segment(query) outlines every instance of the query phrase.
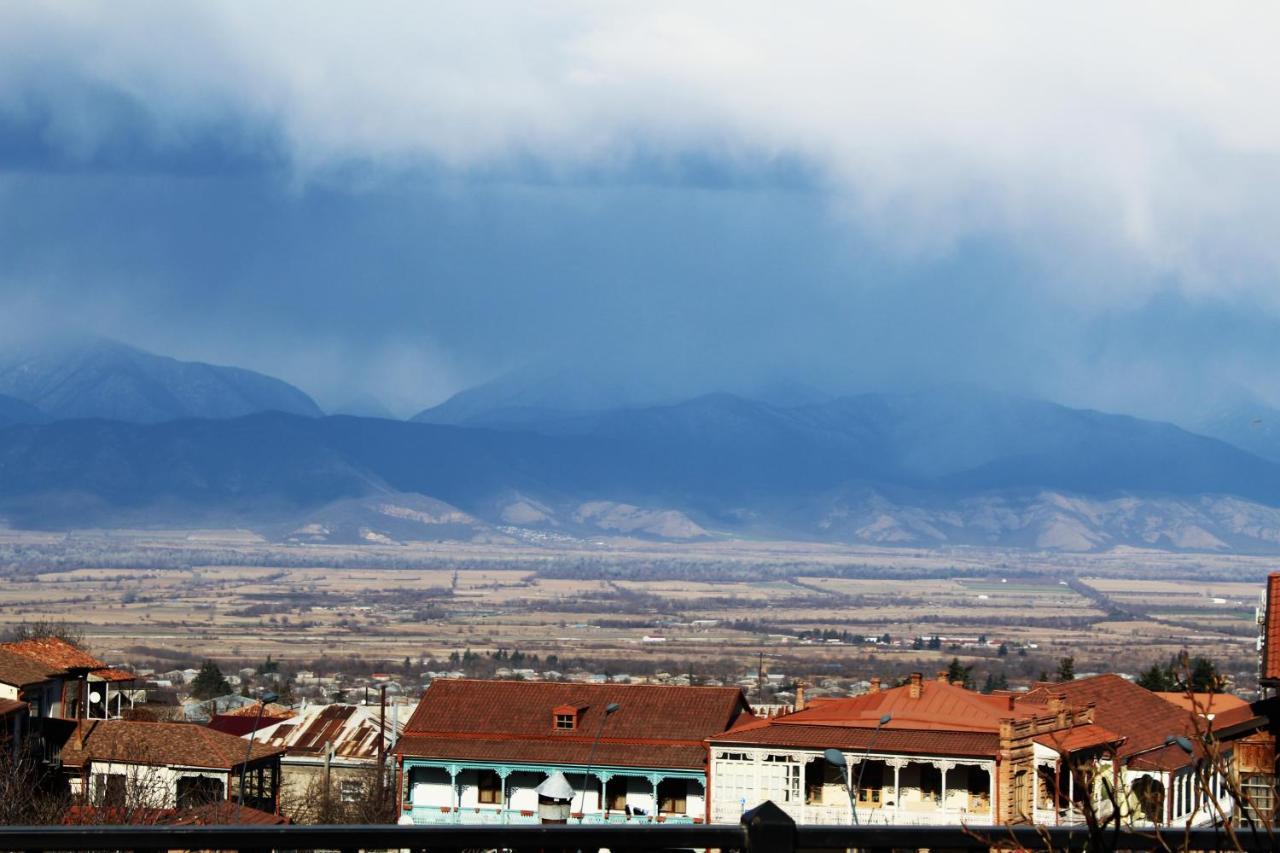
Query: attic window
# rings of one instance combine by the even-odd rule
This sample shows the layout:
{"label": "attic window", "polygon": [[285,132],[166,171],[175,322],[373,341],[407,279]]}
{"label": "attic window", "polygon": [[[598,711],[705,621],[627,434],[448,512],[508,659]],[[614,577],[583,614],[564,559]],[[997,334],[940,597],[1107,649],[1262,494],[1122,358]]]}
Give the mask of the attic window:
{"label": "attic window", "polygon": [[587,708],[586,704],[567,704],[553,708],[553,729],[564,731],[577,729],[582,712]]}

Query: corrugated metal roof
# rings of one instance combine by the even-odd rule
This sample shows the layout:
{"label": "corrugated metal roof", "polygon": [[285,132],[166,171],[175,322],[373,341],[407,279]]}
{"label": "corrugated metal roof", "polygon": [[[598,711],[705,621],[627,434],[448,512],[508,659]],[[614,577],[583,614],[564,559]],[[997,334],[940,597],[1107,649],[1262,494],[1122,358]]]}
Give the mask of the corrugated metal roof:
{"label": "corrugated metal roof", "polygon": [[[331,744],[335,756],[362,759],[375,759],[378,755],[380,735],[380,710],[375,706],[363,706],[334,704],[308,708],[289,720],[259,730],[254,740],[285,749],[287,755],[322,755]],[[388,752],[395,745],[396,737],[392,713],[387,711],[384,747]]]}

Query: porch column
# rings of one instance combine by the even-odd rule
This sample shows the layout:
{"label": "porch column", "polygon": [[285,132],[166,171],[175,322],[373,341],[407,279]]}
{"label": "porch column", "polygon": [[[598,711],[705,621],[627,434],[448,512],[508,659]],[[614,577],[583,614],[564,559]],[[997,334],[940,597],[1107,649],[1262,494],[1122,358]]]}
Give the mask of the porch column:
{"label": "porch column", "polygon": [[446,768],[450,775],[452,795],[452,818],[455,823],[460,822],[460,804],[461,794],[458,783],[458,776],[462,770],[458,764],[450,764]]}
{"label": "porch column", "polygon": [[999,766],[998,762],[992,762],[988,770],[989,778],[989,811],[991,818],[990,822],[994,825],[998,822],[998,817],[996,811],[996,800],[998,788],[998,778]]}
{"label": "porch column", "polygon": [[663,777],[659,774],[649,774],[647,778],[651,782],[653,802],[651,813],[650,822],[655,822],[660,813],[659,784]]}
{"label": "porch column", "polygon": [[594,774],[599,782],[600,788],[599,813],[605,816],[609,811],[607,796],[607,782],[613,778],[614,774],[609,771],[596,771]]}
{"label": "porch column", "polygon": [[512,771],[509,767],[498,767],[496,772],[500,779],[500,800],[502,819],[503,824],[509,822],[509,805],[507,801],[507,779]]}
{"label": "porch column", "polygon": [[937,761],[932,763],[940,770],[941,779],[940,808],[945,814],[947,803],[947,795],[948,791],[947,778],[948,772],[956,766],[956,762],[948,761]]}
{"label": "porch column", "polygon": [[900,808],[901,793],[900,786],[900,771],[909,762],[905,759],[899,758],[886,759],[886,763],[894,769],[894,820],[896,824]]}

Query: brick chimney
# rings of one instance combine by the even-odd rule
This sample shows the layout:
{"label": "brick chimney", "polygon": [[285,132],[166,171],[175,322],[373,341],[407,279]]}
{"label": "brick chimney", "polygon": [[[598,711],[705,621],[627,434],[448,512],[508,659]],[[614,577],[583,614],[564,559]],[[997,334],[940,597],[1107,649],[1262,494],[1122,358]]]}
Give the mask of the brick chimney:
{"label": "brick chimney", "polygon": [[919,672],[913,672],[910,675],[909,697],[913,699],[919,699],[922,694],[922,674]]}
{"label": "brick chimney", "polygon": [[794,710],[797,712],[804,710],[805,706],[805,690],[806,684],[802,681],[795,682],[795,697]]}
{"label": "brick chimney", "polygon": [[1016,698],[1013,694],[1009,694],[1007,698],[1008,705],[1007,706],[1009,711],[1014,711],[1016,706]]}
{"label": "brick chimney", "polygon": [[870,678],[869,683],[870,684],[868,692],[871,693],[878,693],[881,689],[881,681],[880,677],[877,676]]}
{"label": "brick chimney", "polygon": [[949,684],[948,671],[944,669],[942,670],[938,670],[936,678],[937,682],[943,684]]}

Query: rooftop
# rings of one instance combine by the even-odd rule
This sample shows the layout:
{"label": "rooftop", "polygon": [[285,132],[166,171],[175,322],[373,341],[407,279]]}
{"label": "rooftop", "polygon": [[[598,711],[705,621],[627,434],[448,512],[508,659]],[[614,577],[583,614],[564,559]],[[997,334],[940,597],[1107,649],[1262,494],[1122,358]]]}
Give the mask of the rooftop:
{"label": "rooftop", "polygon": [[[245,763],[247,742],[241,738],[194,724],[121,720],[81,720],[61,748],[63,765],[81,767],[90,761],[115,761],[138,764],[193,767],[229,770]],[[256,743],[252,748],[251,761],[279,754],[281,749]],[[77,736],[83,732],[83,744]]]}
{"label": "rooftop", "polygon": [[[740,689],[686,686],[449,680],[432,682],[409,721],[396,751],[404,755],[429,758],[521,761],[564,764],[587,764],[592,741],[601,734],[594,761],[603,766],[667,767],[701,769],[706,763],[705,739],[751,716]],[[567,706],[581,708],[572,728],[555,728],[554,709]],[[603,727],[605,708],[613,702],[619,706]]]}
{"label": "rooftop", "polygon": [[336,756],[360,759],[373,759],[378,756],[380,740],[388,750],[395,740],[393,721],[389,711],[386,720],[386,736],[381,738],[380,713],[376,706],[334,705],[312,706],[294,718],[273,723],[271,727],[262,727],[254,740],[284,749],[287,755],[321,756],[331,743]]}

